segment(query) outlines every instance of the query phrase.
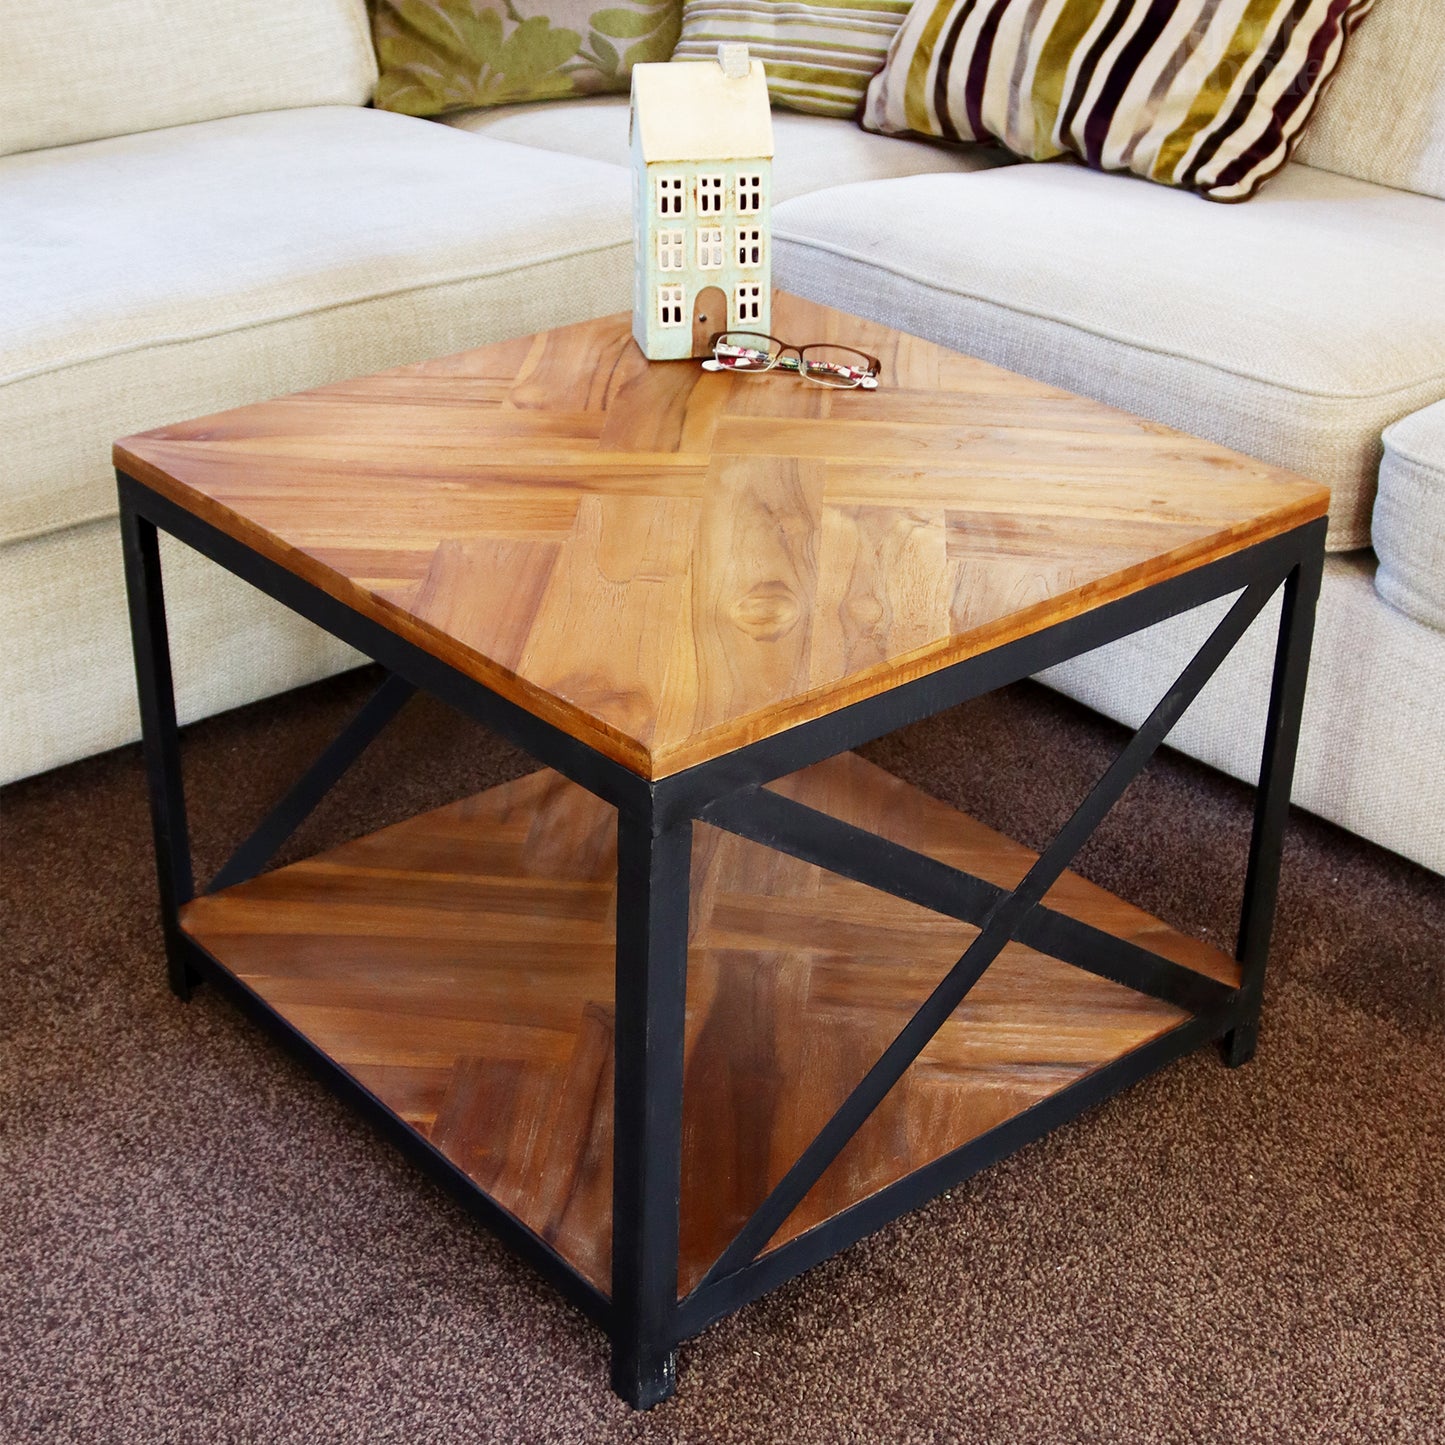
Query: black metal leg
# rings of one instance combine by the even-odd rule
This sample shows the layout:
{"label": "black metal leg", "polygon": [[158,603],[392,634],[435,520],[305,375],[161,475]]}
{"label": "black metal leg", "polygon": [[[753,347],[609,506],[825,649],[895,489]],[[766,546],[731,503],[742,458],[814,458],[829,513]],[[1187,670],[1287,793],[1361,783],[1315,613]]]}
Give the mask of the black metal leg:
{"label": "black metal leg", "polygon": [[178,909],[194,896],[194,890],[157,529],[123,500],[120,513],[126,584],[153,830],[160,900],[170,986],[179,997],[188,1000],[199,977],[190,970],[187,950],[179,931]]}
{"label": "black metal leg", "polygon": [[1321,540],[1290,574],[1285,585],[1236,955],[1242,966],[1239,1021],[1222,1040],[1223,1059],[1233,1068],[1252,1059],[1256,1046],[1266,964],[1277,899],[1284,832],[1288,814],[1324,553]]}
{"label": "black metal leg", "polygon": [[612,1253],[612,1381],[615,1391],[636,1408],[646,1409],[672,1395],[676,1383],[677,1297],[685,1001],[692,823],[683,822],[654,837],[646,822],[619,812],[616,947],[614,1158]]}

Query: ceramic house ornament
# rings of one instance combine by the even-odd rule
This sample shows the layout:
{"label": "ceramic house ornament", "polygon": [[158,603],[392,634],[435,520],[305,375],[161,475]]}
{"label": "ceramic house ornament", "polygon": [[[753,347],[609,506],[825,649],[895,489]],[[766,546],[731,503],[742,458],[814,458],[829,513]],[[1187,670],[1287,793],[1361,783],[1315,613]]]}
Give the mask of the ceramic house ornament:
{"label": "ceramic house ornament", "polygon": [[713,336],[725,330],[767,331],[770,326],[770,202],[773,141],[769,100],[762,63],[749,58],[746,45],[723,44],[717,60],[638,64],[632,70],[630,137],[633,172],[635,262],[633,335],[647,357],[658,360],[708,356]]}

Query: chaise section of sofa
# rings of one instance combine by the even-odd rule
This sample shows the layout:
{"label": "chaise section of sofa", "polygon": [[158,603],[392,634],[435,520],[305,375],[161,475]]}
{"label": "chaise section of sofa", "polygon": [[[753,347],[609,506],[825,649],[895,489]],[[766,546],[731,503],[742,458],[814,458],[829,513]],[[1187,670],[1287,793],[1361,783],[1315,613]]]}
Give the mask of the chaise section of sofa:
{"label": "chaise section of sofa", "polygon": [[11,439],[0,496],[0,541],[9,542],[115,513],[114,484],[94,433],[162,423],[525,330],[544,320],[624,305],[630,221],[616,174],[590,162],[489,142],[484,145],[423,121],[355,107],[326,107],[241,116],[0,160],[0,196],[22,243],[7,250],[5,284],[12,298],[0,350],[0,424]]}
{"label": "chaise section of sofa", "polygon": [[[1422,602],[1421,581],[1441,549],[1445,517],[1416,458],[1445,389],[1445,9],[1435,0],[1379,0],[1326,95],[1298,157],[1246,206],[1224,206],[1064,161],[963,176],[930,173],[798,196],[776,210],[778,283],[825,302],[882,318],[963,350],[1301,472],[1332,486],[1330,537],[1294,795],[1298,804],[1442,873],[1445,869],[1445,637]],[[1202,610],[1052,671],[1043,680],[1120,721],[1139,723],[1203,639],[1212,620]],[[1259,767],[1259,733],[1240,720],[1262,718],[1271,664],[1268,618],[1260,621],[1171,737],[1173,746],[1250,781]],[[1368,551],[1372,525],[1384,564]]]}
{"label": "chaise section of sofa", "polygon": [[[1438,763],[1445,751],[1445,634],[1394,608],[1373,584],[1376,559],[1368,552],[1385,429],[1445,395],[1445,200],[1292,164],[1246,206],[1214,206],[1191,195],[1063,162],[965,176],[928,175],[837,188],[791,200],[776,210],[778,283],[841,308],[884,319],[973,354],[1297,471],[1332,487],[1327,565],[1294,796],[1300,805],[1434,869],[1445,872],[1445,795]],[[1130,726],[1141,722],[1218,618],[1201,612],[1049,672],[1047,683]],[[1171,744],[1240,778],[1256,777],[1263,717],[1271,668],[1269,620],[1262,620],[1173,734]]]}

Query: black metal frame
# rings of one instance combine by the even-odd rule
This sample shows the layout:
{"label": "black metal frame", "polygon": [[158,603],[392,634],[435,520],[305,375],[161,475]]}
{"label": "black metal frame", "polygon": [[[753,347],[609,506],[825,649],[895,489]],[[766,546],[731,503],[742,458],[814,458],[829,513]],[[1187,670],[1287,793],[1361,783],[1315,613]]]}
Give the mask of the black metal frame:
{"label": "black metal frame", "polygon": [[[637,1407],[647,1407],[673,1392],[676,1346],[717,1319],[1184,1053],[1218,1038],[1231,1065],[1247,1061],[1255,1045],[1323,555],[1324,520],[1313,522],[668,778],[651,782],[508,700],[123,473],[118,474],[127,583],[170,983],[184,999],[198,979],[214,979],[469,1205],[475,1213],[610,1333],[613,1388]],[[177,912],[194,894],[158,544],[159,527],[381,663],[389,675],[378,692],[220,870],[213,889],[253,876],[415,690],[424,688],[617,808],[618,856],[612,1289],[603,1294],[184,933]],[[703,821],[978,927],[975,940],[689,1295],[677,1299],[683,1059],[692,822]],[[1206,642],[1016,889],[1006,890],[785,798],[763,786],[772,780],[1206,602],[1240,593]],[[1042,905],[1042,898],[1280,585],[1284,595],[1237,951],[1243,982],[1231,989]],[[1187,1010],[1186,1022],[769,1253],[768,1240],[1011,939]]]}

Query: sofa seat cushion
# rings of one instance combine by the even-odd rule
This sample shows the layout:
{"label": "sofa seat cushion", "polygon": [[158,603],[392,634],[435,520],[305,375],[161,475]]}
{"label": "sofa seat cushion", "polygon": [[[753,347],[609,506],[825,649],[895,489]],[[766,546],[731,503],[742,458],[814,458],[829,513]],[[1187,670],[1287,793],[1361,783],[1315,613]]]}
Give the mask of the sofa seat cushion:
{"label": "sofa seat cushion", "polygon": [[0,160],[0,293],[6,297],[6,326],[0,334],[0,541],[33,536],[115,512],[110,442],[137,430],[627,307],[630,303],[631,230],[627,176],[615,167],[470,137],[421,120],[354,107],[274,111]]}
{"label": "sofa seat cushion", "polygon": [[[781,200],[844,183],[928,173],[958,173],[986,169],[1011,161],[1001,149],[982,147],[953,148],[921,140],[896,140],[865,133],[850,121],[774,109],[772,117],[775,150],[772,168],[774,200]],[[629,99],[609,96],[573,101],[464,112],[442,118],[444,123],[482,136],[629,166]]]}
{"label": "sofa seat cushion", "polygon": [[1376,584],[1381,596],[1406,615],[1445,631],[1445,400],[1394,423],[1384,434],[1385,455],[1381,466],[1372,532],[1379,563]]}
{"label": "sofa seat cushion", "polygon": [[1445,207],[1439,201],[1293,165],[1246,206],[1227,207],[1134,179],[1055,162],[1000,168],[965,177],[930,175],[841,187],[791,200],[774,211],[776,285],[869,316],[1296,471],[1332,487],[1330,546],[1337,551],[1367,546],[1382,427],[1445,394],[1445,293],[1438,266]]}

